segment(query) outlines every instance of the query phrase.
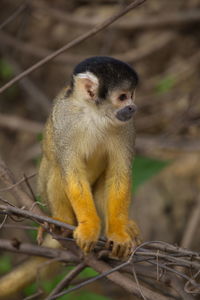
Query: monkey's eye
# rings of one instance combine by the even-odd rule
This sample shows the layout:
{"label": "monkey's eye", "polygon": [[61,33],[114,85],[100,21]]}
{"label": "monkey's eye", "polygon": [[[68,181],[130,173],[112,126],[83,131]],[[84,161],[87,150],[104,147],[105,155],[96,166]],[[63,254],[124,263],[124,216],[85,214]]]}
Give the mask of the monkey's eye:
{"label": "monkey's eye", "polygon": [[119,98],[120,101],[123,101],[127,99],[127,95],[124,93],[120,95]]}

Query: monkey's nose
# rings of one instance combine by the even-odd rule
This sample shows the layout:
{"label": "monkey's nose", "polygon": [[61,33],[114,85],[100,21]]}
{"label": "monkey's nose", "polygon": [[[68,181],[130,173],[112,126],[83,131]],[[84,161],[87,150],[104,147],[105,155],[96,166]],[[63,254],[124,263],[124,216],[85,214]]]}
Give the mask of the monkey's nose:
{"label": "monkey's nose", "polygon": [[129,105],[127,106],[126,106],[123,108],[117,111],[117,112],[116,116],[118,120],[122,121],[126,121],[130,119],[133,115],[136,110],[136,105]]}
{"label": "monkey's nose", "polygon": [[137,109],[136,105],[135,104],[127,106],[127,110],[128,109],[130,113],[134,113]]}

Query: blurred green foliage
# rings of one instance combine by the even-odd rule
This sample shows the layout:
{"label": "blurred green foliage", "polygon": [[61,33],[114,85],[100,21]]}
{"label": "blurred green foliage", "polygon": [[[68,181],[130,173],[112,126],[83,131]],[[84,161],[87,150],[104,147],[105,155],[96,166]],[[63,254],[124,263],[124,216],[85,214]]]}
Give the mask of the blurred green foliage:
{"label": "blurred green foliage", "polygon": [[36,157],[35,157],[33,161],[34,161],[34,166],[35,164],[36,168],[40,168],[39,167],[41,160],[41,155]]}
{"label": "blurred green foliage", "polygon": [[132,171],[132,184],[133,192],[136,193],[139,186],[143,184],[144,182],[148,180],[152,177],[156,175],[158,173],[165,167],[170,163],[167,161],[158,160],[146,157],[138,156],[136,156],[134,160]]}
{"label": "blurred green foliage", "polygon": [[4,80],[8,80],[14,75],[13,72],[12,66],[5,60],[1,59],[0,60],[0,77]]}
{"label": "blurred green foliage", "polygon": [[5,254],[1,256],[0,263],[0,275],[4,274],[10,271],[12,267],[12,263],[11,256],[10,254]]}
{"label": "blurred green foliage", "polygon": [[[14,72],[12,67],[11,64],[4,59],[0,59],[0,81],[3,84],[9,80],[14,76]],[[5,91],[4,95],[5,96],[1,98],[7,100],[11,101],[14,101],[15,97],[17,94],[19,90],[15,84],[14,86],[12,86],[8,89]]]}
{"label": "blurred green foliage", "polygon": [[155,87],[155,91],[159,94],[162,94],[167,92],[171,90],[175,84],[175,79],[172,77],[168,77],[170,76],[163,78],[159,81]]}
{"label": "blurred green foliage", "polygon": [[43,133],[41,132],[42,133],[38,133],[37,136],[37,141],[40,142],[43,140]]}
{"label": "blurred green foliage", "polygon": [[84,278],[89,277],[93,277],[98,275],[100,273],[97,272],[93,269],[89,267],[85,268],[80,274],[80,277]]}

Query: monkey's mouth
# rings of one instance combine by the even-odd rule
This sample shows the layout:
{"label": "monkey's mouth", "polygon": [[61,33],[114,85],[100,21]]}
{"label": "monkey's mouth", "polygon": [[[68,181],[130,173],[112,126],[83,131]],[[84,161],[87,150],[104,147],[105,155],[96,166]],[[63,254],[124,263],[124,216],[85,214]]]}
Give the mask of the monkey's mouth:
{"label": "monkey's mouth", "polygon": [[131,105],[127,106],[117,111],[116,116],[117,119],[123,122],[130,120],[133,116],[137,108],[135,105]]}

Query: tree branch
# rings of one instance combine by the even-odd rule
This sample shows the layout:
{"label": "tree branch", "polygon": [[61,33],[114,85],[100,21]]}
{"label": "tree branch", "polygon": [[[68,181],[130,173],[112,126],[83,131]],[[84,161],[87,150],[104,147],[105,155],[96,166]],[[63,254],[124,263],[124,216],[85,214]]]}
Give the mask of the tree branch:
{"label": "tree branch", "polygon": [[6,251],[8,251],[20,254],[26,254],[32,256],[37,256],[46,258],[51,259],[59,259],[59,261],[68,262],[72,262],[76,263],[80,261],[80,259],[75,255],[71,252],[65,249],[65,250],[56,249],[48,247],[40,246],[28,243],[23,243],[16,239],[8,240],[4,239],[0,239],[0,249]]}

